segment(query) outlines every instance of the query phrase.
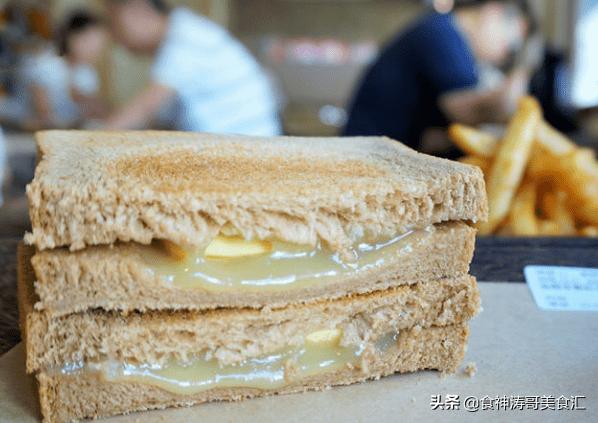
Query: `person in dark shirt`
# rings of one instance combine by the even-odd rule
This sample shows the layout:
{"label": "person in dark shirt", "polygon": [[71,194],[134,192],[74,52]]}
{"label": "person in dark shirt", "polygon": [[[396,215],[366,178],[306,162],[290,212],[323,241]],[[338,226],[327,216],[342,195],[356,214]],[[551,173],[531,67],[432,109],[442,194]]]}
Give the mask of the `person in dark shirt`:
{"label": "person in dark shirt", "polygon": [[[510,58],[513,52],[522,46],[529,28],[528,11],[519,1],[467,1],[457,5],[452,13],[445,14],[435,13],[426,14],[400,34],[385,47],[376,61],[366,73],[353,99],[344,135],[386,135],[421,151],[424,132],[429,128],[444,127],[452,120],[470,124],[500,121],[506,118],[514,107],[519,96],[525,92],[529,76],[527,70],[515,69],[504,81],[500,87],[489,90],[479,89],[478,63],[483,62],[500,67]],[[445,151],[437,154],[453,158],[455,151]]]}

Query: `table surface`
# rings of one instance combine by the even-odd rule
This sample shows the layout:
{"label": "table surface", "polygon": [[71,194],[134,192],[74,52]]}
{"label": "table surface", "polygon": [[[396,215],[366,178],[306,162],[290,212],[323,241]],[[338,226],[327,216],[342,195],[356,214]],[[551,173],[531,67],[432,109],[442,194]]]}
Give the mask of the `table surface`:
{"label": "table surface", "polygon": [[[598,342],[588,342],[598,331],[597,313],[543,311],[537,308],[525,284],[499,283],[484,283],[480,285],[483,310],[471,323],[471,335],[463,365],[473,362],[478,367],[474,378],[468,378],[461,369],[454,375],[441,378],[437,372],[423,372],[387,377],[375,382],[365,383],[319,392],[271,397],[236,403],[214,403],[201,406],[137,414],[102,421],[108,423],[148,423],[200,421],[219,422],[258,421],[265,423],[285,421],[298,423],[307,422],[353,421],[358,422],[432,421],[455,422],[471,421],[498,422],[598,422],[598,360]],[[36,422],[38,413],[34,384],[24,373],[23,349],[21,345],[0,358],[0,421]],[[432,410],[431,395],[441,395],[444,403],[448,395],[459,396],[459,409]],[[557,410],[554,404],[561,395],[566,398],[579,397],[579,410]],[[525,404],[522,410],[517,409],[522,400]]]}
{"label": "table surface", "polygon": [[[471,267],[471,273],[481,281],[499,281],[524,282],[524,277],[522,272],[524,266],[529,264],[592,267],[598,267],[598,239],[568,238],[482,238],[478,239],[474,258]],[[16,299],[16,246],[20,239],[0,239],[0,356],[19,342],[18,317]]]}

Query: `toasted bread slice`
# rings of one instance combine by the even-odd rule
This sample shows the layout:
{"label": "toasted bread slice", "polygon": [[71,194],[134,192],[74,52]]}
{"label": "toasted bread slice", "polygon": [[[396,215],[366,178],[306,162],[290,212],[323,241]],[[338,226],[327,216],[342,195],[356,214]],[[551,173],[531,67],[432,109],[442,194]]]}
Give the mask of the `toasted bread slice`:
{"label": "toasted bread slice", "polygon": [[154,239],[165,239],[180,245],[205,246],[219,233],[239,235],[246,239],[277,239],[297,244],[314,244],[320,239],[337,251],[346,251],[355,239],[364,234],[374,237],[395,235],[408,229],[453,220],[479,221],[487,217],[487,207],[483,175],[478,168],[420,154],[397,142],[384,138],[263,138],[166,132],[127,132],[49,131],[36,134],[42,156],[33,181],[27,189],[33,231],[24,239],[41,250],[65,246],[74,251],[92,245],[133,241],[147,245]]}
{"label": "toasted bread slice", "polygon": [[370,379],[375,379],[398,372],[411,372],[423,369],[432,369],[447,372],[454,371],[463,359],[468,335],[468,328],[466,324],[459,324],[449,326],[424,329],[413,329],[402,331],[398,337],[396,344],[383,355],[372,355],[367,357],[362,367],[348,367],[332,372],[326,372],[290,383],[282,388],[266,390],[247,388],[228,388],[212,389],[191,395],[183,395],[172,393],[155,386],[137,383],[107,382],[100,375],[92,373],[60,374],[52,374],[42,373],[38,375],[41,407],[45,423],[59,423],[86,418],[96,418],[138,411],[171,407],[190,406],[211,401],[233,401],[260,396],[301,392],[309,390],[322,390],[334,385],[346,385]]}
{"label": "toasted bread slice", "polygon": [[[199,310],[223,307],[279,308],[289,304],[306,303],[324,299],[334,299],[353,294],[374,292],[403,285],[455,277],[466,274],[472,257],[475,241],[475,230],[464,223],[454,222],[439,225],[433,230],[425,231],[405,239],[404,244],[395,255],[390,256],[381,264],[362,271],[334,277],[325,281],[318,277],[308,284],[286,284],[275,287],[257,286],[250,289],[232,288],[224,290],[212,290],[201,285],[191,288],[174,285],[152,272],[144,255],[151,247],[132,246],[130,242],[112,247],[92,247],[72,253],[65,249],[46,250],[36,253],[31,260],[36,274],[35,290],[39,299],[35,308],[57,316],[98,308],[106,310],[135,311],[160,310]],[[26,251],[29,256],[34,251],[29,246]]]}

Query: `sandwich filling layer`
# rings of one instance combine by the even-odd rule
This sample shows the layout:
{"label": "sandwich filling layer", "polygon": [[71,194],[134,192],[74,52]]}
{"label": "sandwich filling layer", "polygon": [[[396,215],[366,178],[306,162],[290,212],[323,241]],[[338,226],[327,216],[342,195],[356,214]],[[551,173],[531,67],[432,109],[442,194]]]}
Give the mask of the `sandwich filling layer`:
{"label": "sandwich filling layer", "polygon": [[[302,345],[289,347],[271,354],[245,360],[233,365],[220,365],[216,359],[196,358],[186,363],[172,361],[162,366],[138,365],[108,361],[84,365],[67,365],[59,371],[65,375],[82,371],[98,373],[102,379],[108,382],[124,382],[145,384],[155,386],[175,394],[190,395],[214,388],[251,388],[267,390],[281,388],[291,383],[304,378],[338,370],[347,366],[358,367],[360,359],[365,351],[365,344],[355,345],[341,345],[342,332],[338,330],[321,330],[308,335]],[[374,345],[374,349],[381,354],[398,341],[396,333],[391,333],[381,338]]]}
{"label": "sandwich filling layer", "polygon": [[358,242],[353,249],[353,261],[343,260],[340,255],[320,244],[313,247],[296,245],[282,242],[248,241],[237,239],[218,238],[204,250],[196,251],[183,249],[175,245],[162,243],[151,247],[138,247],[147,271],[157,276],[166,283],[181,288],[199,288],[211,291],[242,290],[248,291],[279,290],[312,286],[353,276],[359,273],[386,266],[401,253],[410,253],[415,243],[421,242],[432,236],[434,226],[425,229],[409,231],[388,239],[371,242]]}

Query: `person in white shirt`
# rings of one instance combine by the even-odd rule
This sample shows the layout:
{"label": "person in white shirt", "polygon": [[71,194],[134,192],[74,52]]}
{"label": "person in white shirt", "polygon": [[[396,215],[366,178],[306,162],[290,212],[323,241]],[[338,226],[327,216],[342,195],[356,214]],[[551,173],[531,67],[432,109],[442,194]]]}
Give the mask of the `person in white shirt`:
{"label": "person in white shirt", "polygon": [[6,115],[7,119],[26,128],[34,129],[78,126],[84,119],[101,117],[103,106],[98,98],[99,80],[94,66],[101,57],[107,42],[107,32],[99,20],[86,12],[75,12],[65,22],[58,38],[59,52],[50,46],[43,45],[35,51],[21,58],[17,73],[16,92],[5,108],[11,112]]}
{"label": "person in white shirt", "polygon": [[154,55],[154,60],[151,72],[151,83],[144,91],[112,115],[106,122],[106,126],[113,129],[146,128],[158,114],[162,107],[176,99],[179,105],[173,124],[179,130],[266,136],[276,135],[280,132],[275,95],[265,72],[244,46],[223,28],[208,19],[185,8],[170,10],[162,0],[107,0],[113,33],[116,39],[134,53]]}

